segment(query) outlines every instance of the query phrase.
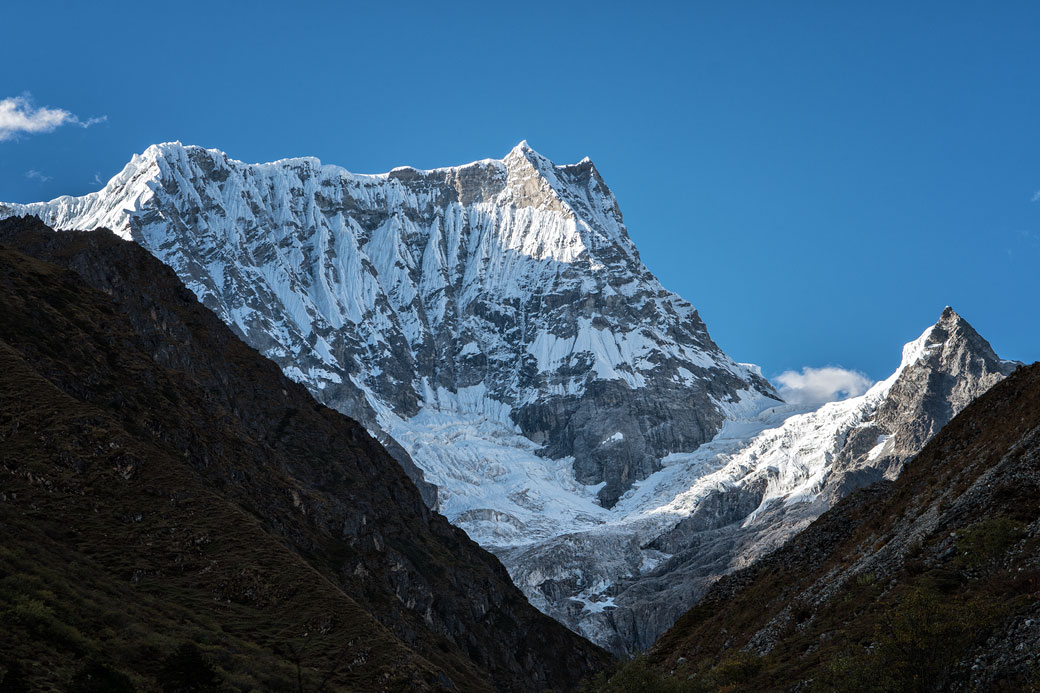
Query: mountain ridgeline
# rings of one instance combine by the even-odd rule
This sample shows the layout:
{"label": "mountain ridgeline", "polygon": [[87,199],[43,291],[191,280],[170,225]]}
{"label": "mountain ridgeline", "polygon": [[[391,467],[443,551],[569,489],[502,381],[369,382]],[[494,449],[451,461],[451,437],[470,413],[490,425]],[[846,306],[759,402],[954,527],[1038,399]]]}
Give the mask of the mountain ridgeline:
{"label": "mountain ridgeline", "polygon": [[64,690],[85,661],[115,669],[144,689],[154,688],[163,661],[183,642],[195,642],[220,676],[234,689],[387,691],[566,690],[608,661],[605,653],[531,607],[498,561],[425,505],[398,465],[358,423],[326,407],[238,338],[185,288],[174,273],[140,247],[102,232],[57,233],[33,219],[0,220],[0,444],[0,525],[6,538],[0,551],[0,618],[4,625],[0,668],[19,668],[33,685]]}

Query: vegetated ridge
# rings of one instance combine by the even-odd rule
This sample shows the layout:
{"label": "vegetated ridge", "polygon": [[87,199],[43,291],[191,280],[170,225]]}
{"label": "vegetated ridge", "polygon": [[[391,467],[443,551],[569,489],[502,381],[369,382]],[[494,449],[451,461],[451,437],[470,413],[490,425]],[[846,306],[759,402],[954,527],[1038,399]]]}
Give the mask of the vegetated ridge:
{"label": "vegetated ridge", "polygon": [[174,273],[141,248],[106,232],[56,233],[32,218],[0,221],[0,530],[5,535],[0,563],[0,667],[20,669],[34,686],[61,689],[92,660],[122,672],[143,689],[152,689],[165,659],[183,642],[197,642],[229,687],[241,690],[565,690],[607,662],[607,655],[528,605],[499,562],[426,506],[397,463],[355,422],[326,407],[240,340],[184,287]]}

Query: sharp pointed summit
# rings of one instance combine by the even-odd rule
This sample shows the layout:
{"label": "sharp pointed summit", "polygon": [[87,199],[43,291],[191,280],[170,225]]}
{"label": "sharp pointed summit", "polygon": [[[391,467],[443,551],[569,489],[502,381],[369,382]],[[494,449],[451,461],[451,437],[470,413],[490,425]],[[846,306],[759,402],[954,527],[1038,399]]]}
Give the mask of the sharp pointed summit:
{"label": "sharp pointed summit", "polygon": [[535,160],[549,164],[550,166],[554,165],[549,159],[531,147],[527,139],[523,139],[511,149],[507,157],[514,155],[517,156],[522,156],[529,159]]}

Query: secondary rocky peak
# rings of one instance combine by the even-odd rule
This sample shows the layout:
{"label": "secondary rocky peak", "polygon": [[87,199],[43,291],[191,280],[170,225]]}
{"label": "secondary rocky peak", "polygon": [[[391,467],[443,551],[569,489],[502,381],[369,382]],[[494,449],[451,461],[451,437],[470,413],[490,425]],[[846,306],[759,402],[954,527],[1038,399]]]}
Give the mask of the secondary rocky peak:
{"label": "secondary rocky peak", "polygon": [[905,346],[903,363],[897,373],[896,386],[926,374],[930,378],[935,378],[942,374],[956,379],[964,374],[970,382],[980,381],[979,390],[971,395],[972,400],[995,383],[993,375],[998,373],[1000,379],[1008,374],[1021,364],[999,358],[987,340],[981,336],[967,320],[947,306],[936,323],[922,333],[921,337]]}
{"label": "secondary rocky peak", "polygon": [[886,472],[891,478],[909,456],[916,453],[933,435],[971,402],[1022,364],[1000,359],[987,341],[962,317],[947,306],[939,319],[918,341],[920,352],[917,358],[903,369],[875,417],[875,425],[887,430],[894,437],[888,453],[893,459],[893,466]]}
{"label": "secondary rocky peak", "polygon": [[1006,362],[999,359],[987,340],[980,335],[964,318],[954,311],[951,307],[947,306],[935,326],[935,331],[945,333],[944,344],[944,352],[948,361],[954,352],[967,353],[983,360],[992,367],[996,368],[996,364]]}
{"label": "secondary rocky peak", "polygon": [[926,442],[971,402],[1022,364],[1000,359],[986,340],[961,316],[947,305],[937,322],[923,332],[921,336],[904,347],[902,364],[890,378],[876,385],[871,392],[881,397],[863,424],[850,431],[827,481],[827,495],[833,500],[845,496],[854,489],[884,478],[893,479],[900,473],[905,462],[922,449]]}

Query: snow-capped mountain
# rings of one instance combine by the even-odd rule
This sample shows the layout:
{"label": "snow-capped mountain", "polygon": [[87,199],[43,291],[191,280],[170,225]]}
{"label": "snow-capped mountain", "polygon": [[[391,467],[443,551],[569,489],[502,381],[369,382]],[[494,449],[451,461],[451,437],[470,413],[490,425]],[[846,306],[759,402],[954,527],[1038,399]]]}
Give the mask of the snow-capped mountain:
{"label": "snow-capped mountain", "polygon": [[696,599],[711,580],[774,547],[858,484],[892,473],[958,410],[1010,369],[952,310],[909,347],[899,371],[861,397],[827,405],[814,412],[783,404],[755,367],[733,362],[714,344],[693,306],[665,289],[644,266],[626,230],[616,201],[590,160],[559,167],[521,143],[503,159],[427,171],[401,167],[382,175],[356,175],[309,157],[249,166],[217,151],[171,143],[149,147],[97,193],[28,205],[0,204],[0,216],[32,213],[58,229],[104,228],[143,246],[177,271],[187,286],[234,330],[322,401],[360,420],[388,446],[433,504],[435,485],[441,512],[500,557],[533,604],[599,643],[620,652],[644,648]]}
{"label": "snow-capped mountain", "polygon": [[[476,536],[502,534],[507,541],[539,534],[547,504],[571,519],[609,507],[636,481],[656,471],[666,455],[691,451],[716,435],[729,411],[758,410],[777,395],[754,367],[734,363],[713,343],[693,306],[663,288],[642,263],[626,232],[617,203],[590,160],[557,167],[523,142],[502,159],[430,171],[400,168],[383,175],[356,175],[309,157],[249,166],[216,151],[170,143],[149,147],[97,193],[38,204],[0,206],[0,215],[34,214],[58,229],[89,229],[103,226],[142,245],[177,271],[200,299],[247,340],[325,402],[401,442],[440,491],[440,509]],[[547,530],[559,531],[555,516]]]}

